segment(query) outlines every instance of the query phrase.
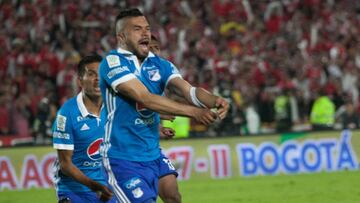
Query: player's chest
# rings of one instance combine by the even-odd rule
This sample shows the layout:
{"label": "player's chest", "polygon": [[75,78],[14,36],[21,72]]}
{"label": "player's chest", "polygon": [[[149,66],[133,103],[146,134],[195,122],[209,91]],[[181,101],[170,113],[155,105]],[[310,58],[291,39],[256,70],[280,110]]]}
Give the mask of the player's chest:
{"label": "player's chest", "polygon": [[156,65],[150,64],[144,63],[146,64],[142,64],[140,67],[132,66],[132,71],[137,78],[147,87],[150,92],[160,94],[163,92],[164,85],[162,76],[162,72],[160,68]]}
{"label": "player's chest", "polygon": [[84,142],[103,137],[104,133],[105,133],[104,126],[104,120],[94,117],[84,117],[86,118],[78,119],[74,124],[75,135],[74,139],[77,141]]}

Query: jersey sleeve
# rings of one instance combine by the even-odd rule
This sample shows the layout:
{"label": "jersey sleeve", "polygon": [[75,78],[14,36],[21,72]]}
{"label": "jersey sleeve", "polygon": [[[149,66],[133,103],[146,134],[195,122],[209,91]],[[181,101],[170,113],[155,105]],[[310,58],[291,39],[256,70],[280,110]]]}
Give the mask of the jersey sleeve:
{"label": "jersey sleeve", "polygon": [[68,150],[74,150],[74,145],[73,126],[71,121],[70,112],[71,111],[67,111],[63,106],[59,111],[56,117],[55,121],[53,125],[53,146],[55,149]]}
{"label": "jersey sleeve", "polygon": [[128,81],[137,77],[130,71],[128,62],[120,57],[120,56],[115,54],[111,54],[106,56],[103,60],[100,65],[100,77],[101,77],[105,80],[107,84],[111,86],[114,91],[117,92],[116,90],[116,86],[120,84]]}
{"label": "jersey sleeve", "polygon": [[182,77],[177,68],[174,64],[168,61],[166,61],[162,64],[164,65],[163,74],[163,78],[165,81],[165,87],[166,87],[169,81],[174,78],[178,77],[182,78]]}

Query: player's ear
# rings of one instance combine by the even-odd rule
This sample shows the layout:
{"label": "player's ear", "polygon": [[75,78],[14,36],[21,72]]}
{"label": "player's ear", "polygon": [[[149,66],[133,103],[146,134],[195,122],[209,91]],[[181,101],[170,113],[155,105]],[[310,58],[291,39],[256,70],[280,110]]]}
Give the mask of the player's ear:
{"label": "player's ear", "polygon": [[77,78],[76,82],[78,87],[82,88],[82,78],[81,77],[77,77]]}
{"label": "player's ear", "polygon": [[124,32],[118,32],[116,35],[117,41],[121,43],[121,44],[125,43],[126,37]]}

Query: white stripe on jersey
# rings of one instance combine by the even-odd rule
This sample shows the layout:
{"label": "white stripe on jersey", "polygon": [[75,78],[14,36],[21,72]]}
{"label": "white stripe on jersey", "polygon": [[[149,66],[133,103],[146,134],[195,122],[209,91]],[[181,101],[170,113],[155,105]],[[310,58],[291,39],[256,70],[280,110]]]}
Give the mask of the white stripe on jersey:
{"label": "white stripe on jersey", "polygon": [[55,149],[66,150],[74,150],[74,145],[72,144],[58,144],[54,143],[53,146]]}
{"label": "white stripe on jersey", "polygon": [[117,199],[120,203],[130,203],[130,201],[117,183],[116,179],[110,165],[109,159],[107,155],[108,151],[111,146],[110,139],[111,131],[114,117],[114,113],[116,108],[116,99],[111,93],[107,87],[106,92],[106,105],[108,112],[108,122],[106,123],[105,130],[104,150],[103,157],[104,166],[108,174],[108,183],[112,186]]}

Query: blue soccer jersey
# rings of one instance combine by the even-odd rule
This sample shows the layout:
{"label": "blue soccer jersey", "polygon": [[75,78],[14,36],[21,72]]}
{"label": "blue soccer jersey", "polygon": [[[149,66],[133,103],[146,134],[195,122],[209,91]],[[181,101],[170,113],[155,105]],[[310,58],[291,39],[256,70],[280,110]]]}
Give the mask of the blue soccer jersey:
{"label": "blue soccer jersey", "polygon": [[167,84],[172,78],[181,77],[178,71],[174,65],[168,61],[157,56],[150,52],[148,56],[140,66],[136,56],[129,52],[120,48],[110,52],[102,61],[99,68],[100,76],[100,86],[103,98],[106,108],[106,112],[108,120],[105,127],[104,156],[132,161],[151,161],[160,157],[159,138],[159,114],[145,108],[140,104],[116,92],[116,86],[120,84],[136,78],[140,80],[152,94],[162,95]]}
{"label": "blue soccer jersey", "polygon": [[[59,110],[53,128],[53,147],[58,150],[73,150],[72,162],[77,167],[88,177],[102,184],[106,185],[105,174],[102,164],[102,158],[100,154],[100,147],[103,141],[104,131],[104,127],[106,120],[104,107],[101,111],[101,115],[99,117],[88,112],[84,104],[82,92],[77,95],[77,96],[67,101]],[[58,159],[55,162],[55,185],[57,192],[64,192],[68,191],[77,192],[81,192],[90,191],[90,189],[84,185],[61,173]]]}

